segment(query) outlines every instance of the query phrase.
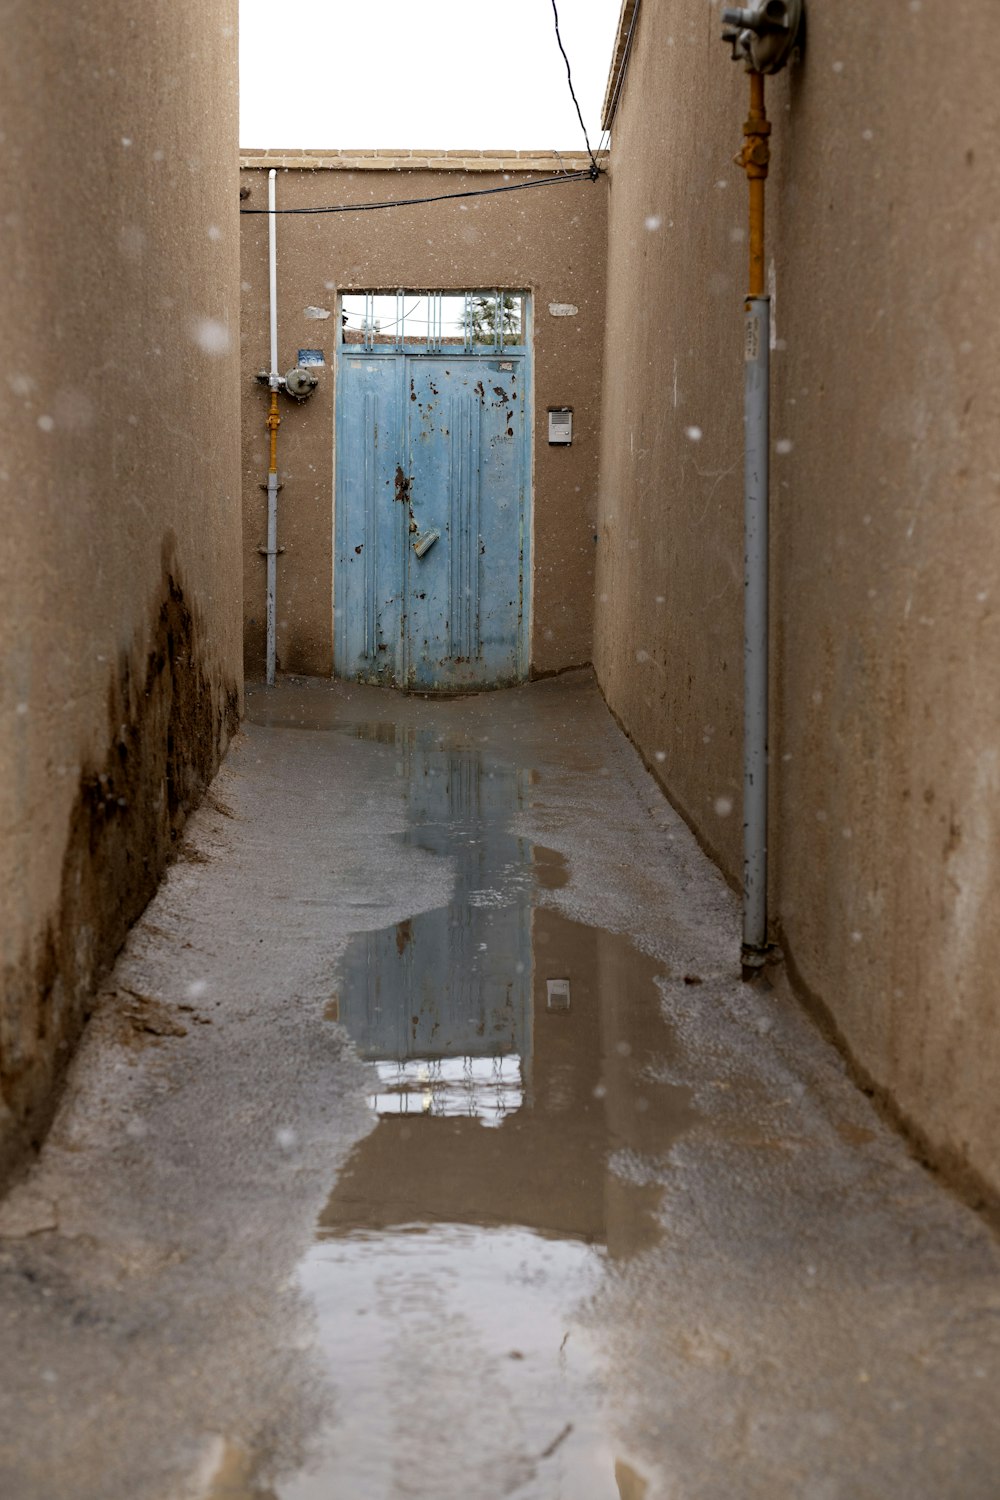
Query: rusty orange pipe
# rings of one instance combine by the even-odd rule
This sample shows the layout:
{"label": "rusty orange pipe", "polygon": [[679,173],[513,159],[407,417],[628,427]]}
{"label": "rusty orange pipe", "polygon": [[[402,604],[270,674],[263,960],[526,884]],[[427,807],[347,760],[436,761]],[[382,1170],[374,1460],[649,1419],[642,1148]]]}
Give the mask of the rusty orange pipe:
{"label": "rusty orange pipe", "polygon": [[746,172],[749,188],[749,279],[748,296],[752,298],[763,296],[765,287],[765,185],[770,160],[769,139],[771,124],[766,118],[763,74],[750,71],[750,104],[748,117],[743,127],[744,145],[736,160]]}
{"label": "rusty orange pipe", "polygon": [[266,423],[269,434],[270,450],[269,473],[276,474],[277,470],[277,434],[281,421],[278,405],[278,394],[276,389],[272,389],[270,395],[270,405]]}

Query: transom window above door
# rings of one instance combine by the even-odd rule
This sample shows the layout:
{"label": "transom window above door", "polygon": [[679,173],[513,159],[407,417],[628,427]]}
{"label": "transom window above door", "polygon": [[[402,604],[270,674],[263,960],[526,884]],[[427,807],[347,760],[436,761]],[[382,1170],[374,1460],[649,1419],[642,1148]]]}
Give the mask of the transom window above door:
{"label": "transom window above door", "polygon": [[408,290],[351,292],[341,296],[341,334],[343,344],[358,346],[371,352],[377,349],[436,353],[448,349],[469,353],[502,350],[524,344],[526,296],[523,292],[500,289],[455,292]]}

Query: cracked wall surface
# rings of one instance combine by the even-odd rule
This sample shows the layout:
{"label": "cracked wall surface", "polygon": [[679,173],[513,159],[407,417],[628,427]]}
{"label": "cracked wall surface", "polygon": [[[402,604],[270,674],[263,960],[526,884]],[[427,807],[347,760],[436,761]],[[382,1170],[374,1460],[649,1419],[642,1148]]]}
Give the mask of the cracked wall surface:
{"label": "cracked wall surface", "polygon": [[9,1166],[43,1131],[61,1071],[86,1017],[95,983],[154,890],[188,811],[196,803],[238,721],[241,698],[240,640],[236,3],[223,0],[207,8],[187,0],[139,11],[119,0],[70,9],[47,0],[31,7],[3,4],[4,197],[8,205],[0,321],[4,327],[7,434],[0,470],[3,670],[0,680],[0,972],[0,1167]]}

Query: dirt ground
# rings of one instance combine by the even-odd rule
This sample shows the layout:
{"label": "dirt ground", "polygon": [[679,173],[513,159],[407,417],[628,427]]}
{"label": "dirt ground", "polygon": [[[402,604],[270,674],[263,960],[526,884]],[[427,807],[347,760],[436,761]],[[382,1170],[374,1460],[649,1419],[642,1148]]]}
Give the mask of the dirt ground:
{"label": "dirt ground", "polygon": [[73,1066],[65,1097],[40,1160],[0,1207],[0,1491],[7,1500],[384,1500],[506,1496],[516,1500],[995,1500],[1000,1472],[1000,1255],[993,1231],[922,1169],[848,1078],[842,1061],[790,999],[740,981],[738,904],[616,728],[587,672],[500,693],[443,702],[306,679],[249,692],[247,720],[161,888],[130,935]]}

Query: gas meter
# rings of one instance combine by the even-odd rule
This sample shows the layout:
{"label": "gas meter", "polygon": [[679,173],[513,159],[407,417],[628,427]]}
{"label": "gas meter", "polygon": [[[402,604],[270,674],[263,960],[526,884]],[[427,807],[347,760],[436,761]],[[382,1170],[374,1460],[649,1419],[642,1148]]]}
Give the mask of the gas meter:
{"label": "gas meter", "polygon": [[318,378],[309,368],[299,365],[289,371],[285,376],[283,382],[283,387],[287,394],[299,402],[305,401],[313,392],[318,385]]}
{"label": "gas meter", "polygon": [[765,74],[777,73],[786,65],[798,39],[802,16],[802,0],[752,0],[751,4],[741,7],[727,7],[722,10],[723,40],[731,45],[733,60],[743,60],[751,70]]}

